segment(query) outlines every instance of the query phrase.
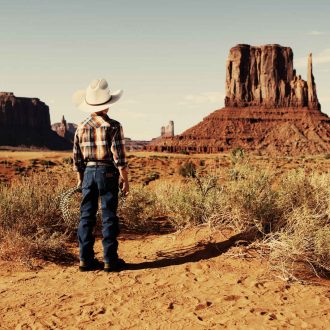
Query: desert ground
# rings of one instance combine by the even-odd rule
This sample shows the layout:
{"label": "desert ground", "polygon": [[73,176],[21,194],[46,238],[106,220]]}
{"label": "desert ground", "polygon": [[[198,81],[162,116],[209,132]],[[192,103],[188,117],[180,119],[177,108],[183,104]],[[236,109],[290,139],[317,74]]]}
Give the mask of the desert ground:
{"label": "desert ground", "polygon": [[[212,171],[217,168],[228,168],[231,163],[231,157],[230,153],[211,154],[193,154],[189,155],[181,154],[154,152],[128,152],[129,170],[129,178],[132,183],[142,183],[146,181],[155,174],[164,179],[176,179],[178,176],[178,169],[184,162],[193,161],[196,165],[198,171],[203,174]],[[68,152],[44,151],[22,151],[13,149],[11,150],[0,150],[0,182],[8,182],[15,177],[27,175],[36,172],[46,172],[56,175],[65,172],[71,179],[72,175],[72,168],[68,166],[72,153]],[[305,168],[308,171],[316,171],[320,173],[328,172],[330,169],[330,154],[324,154],[313,156],[302,156],[298,157],[280,156],[271,157],[263,155],[251,154],[250,157],[252,163],[261,168],[271,167],[277,169],[279,174],[291,169]]]}
{"label": "desert ground", "polygon": [[[99,271],[79,273],[77,258],[59,261],[40,260],[32,265],[24,261],[0,260],[0,329],[7,329],[223,329],[327,329],[330,321],[330,281],[325,277],[310,276],[303,281],[293,281],[270,269],[266,252],[247,247],[245,239],[238,234],[225,230],[215,230],[206,224],[174,232],[160,233],[142,233],[123,231],[120,236],[120,255],[129,263],[128,269],[118,273],[106,273]],[[131,183],[139,185],[156,185],[159,180],[179,181],[178,167],[188,160],[194,162],[200,174],[231,166],[231,154],[189,155],[137,152],[128,154]],[[76,180],[71,168],[69,152],[2,150],[0,154],[0,166],[1,184],[5,185],[22,176],[31,176],[34,172],[52,174],[60,180],[68,180],[73,187]],[[260,168],[272,167],[280,173],[296,168],[303,168],[307,171],[326,173],[330,168],[330,156],[326,155],[293,158],[284,156],[275,158],[259,155],[251,155],[251,161]],[[78,248],[74,238],[67,244],[73,256],[77,256]],[[102,261],[101,240],[98,236],[96,243],[96,256]]]}
{"label": "desert ground", "polygon": [[[327,329],[330,316],[330,291],[329,282],[325,281],[311,285],[304,285],[297,283],[287,283],[270,275],[265,261],[252,255],[242,258],[232,257],[235,253],[235,244],[226,236],[220,233],[211,237],[207,228],[199,231],[189,231],[178,234],[143,237],[123,235],[120,240],[120,255],[128,261],[131,269],[112,274],[106,274],[102,271],[79,273],[76,264],[66,265],[48,264],[38,271],[24,271],[11,264],[1,263],[0,307],[0,324],[3,329],[104,329],[109,327],[113,329],[221,329]],[[99,239],[96,245],[97,257],[101,257],[101,245]]]}

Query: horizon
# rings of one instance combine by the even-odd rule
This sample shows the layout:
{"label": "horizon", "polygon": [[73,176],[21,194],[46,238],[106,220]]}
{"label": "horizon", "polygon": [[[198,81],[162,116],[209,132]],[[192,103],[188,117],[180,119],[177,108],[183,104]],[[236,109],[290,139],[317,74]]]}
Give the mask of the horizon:
{"label": "horizon", "polygon": [[230,3],[212,0],[205,4],[198,1],[164,2],[155,3],[149,0],[139,2],[125,1],[117,3],[102,0],[92,4],[87,1],[60,1],[53,3],[36,0],[27,1],[17,0],[1,5],[0,22],[3,32],[0,36],[1,45],[5,45],[2,56],[5,63],[0,73],[1,78],[0,91],[12,92],[19,97],[37,97],[49,106],[52,123],[60,122],[63,114],[68,122],[79,124],[87,115],[74,108],[70,98],[75,90],[85,88],[92,78],[106,78],[112,90],[124,89],[123,98],[110,108],[109,115],[123,124],[125,136],[134,140],[149,140],[160,135],[160,128],[173,119],[175,126],[175,134],[179,134],[201,121],[208,114],[224,106],[225,66],[230,48],[240,43],[256,46],[275,43],[292,48],[294,55],[294,67],[302,78],[306,79],[308,53],[313,53],[313,70],[322,113],[330,114],[330,66],[329,22],[327,15],[330,5],[321,1],[293,1],[288,4],[284,1],[273,4],[256,0],[247,2],[241,1]]}

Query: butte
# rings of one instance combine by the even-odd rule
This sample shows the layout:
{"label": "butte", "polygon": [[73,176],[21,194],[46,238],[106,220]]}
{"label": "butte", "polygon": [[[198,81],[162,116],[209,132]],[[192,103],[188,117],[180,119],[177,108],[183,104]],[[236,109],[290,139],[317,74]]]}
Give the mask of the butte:
{"label": "butte", "polygon": [[312,61],[312,54],[308,55],[307,68],[307,82],[300,77],[293,68],[293,53],[291,48],[274,44],[257,47],[244,44],[240,44],[230,49],[226,64],[225,107],[215,111],[206,117],[199,123],[180,134],[173,137],[165,137],[152,141],[147,148],[151,151],[182,152],[197,153],[210,153],[225,152],[239,147],[247,151],[255,151],[262,154],[273,154],[296,155],[326,153],[330,152],[330,118],[325,114],[321,112],[321,107],[317,97],[316,86],[313,74]]}

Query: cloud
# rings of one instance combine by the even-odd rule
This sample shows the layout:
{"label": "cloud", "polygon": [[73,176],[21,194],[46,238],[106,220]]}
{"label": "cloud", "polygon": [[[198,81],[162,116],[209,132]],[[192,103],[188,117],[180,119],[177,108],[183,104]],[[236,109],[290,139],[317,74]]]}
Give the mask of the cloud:
{"label": "cloud", "polygon": [[179,105],[188,106],[193,106],[205,104],[222,104],[224,99],[224,94],[219,92],[202,92],[202,93],[186,95],[183,100],[184,101],[179,102]]}
{"label": "cloud", "polygon": [[314,30],[310,31],[307,33],[307,35],[314,36],[324,35],[327,34],[323,31]]}
{"label": "cloud", "polygon": [[[321,64],[330,63],[330,48],[328,48],[315,55],[313,53],[313,64]],[[294,67],[299,68],[303,67],[307,67],[307,59],[308,57],[307,56],[302,58],[296,58],[298,59],[294,60]]]}

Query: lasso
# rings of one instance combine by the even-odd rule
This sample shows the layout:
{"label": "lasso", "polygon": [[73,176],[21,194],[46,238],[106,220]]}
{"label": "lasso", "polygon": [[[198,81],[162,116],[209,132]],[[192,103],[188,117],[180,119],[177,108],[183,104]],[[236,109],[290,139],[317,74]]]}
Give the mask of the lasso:
{"label": "lasso", "polygon": [[[79,187],[73,187],[63,192],[59,195],[59,208],[62,214],[62,218],[63,218],[65,224],[70,228],[75,228],[78,226],[79,220],[79,210],[73,211],[72,210],[72,200],[76,194],[81,194],[81,188]],[[119,193],[119,203],[123,206],[125,202],[125,198],[123,194]],[[98,211],[96,216],[100,216],[100,211]]]}
{"label": "lasso", "polygon": [[81,193],[81,188],[79,187],[74,187],[67,190],[60,194],[59,199],[59,207],[61,211],[63,219],[65,223],[68,227],[77,227],[77,225],[79,221],[79,216],[77,212],[73,212],[70,206],[71,205],[71,201],[74,195],[78,193]]}

